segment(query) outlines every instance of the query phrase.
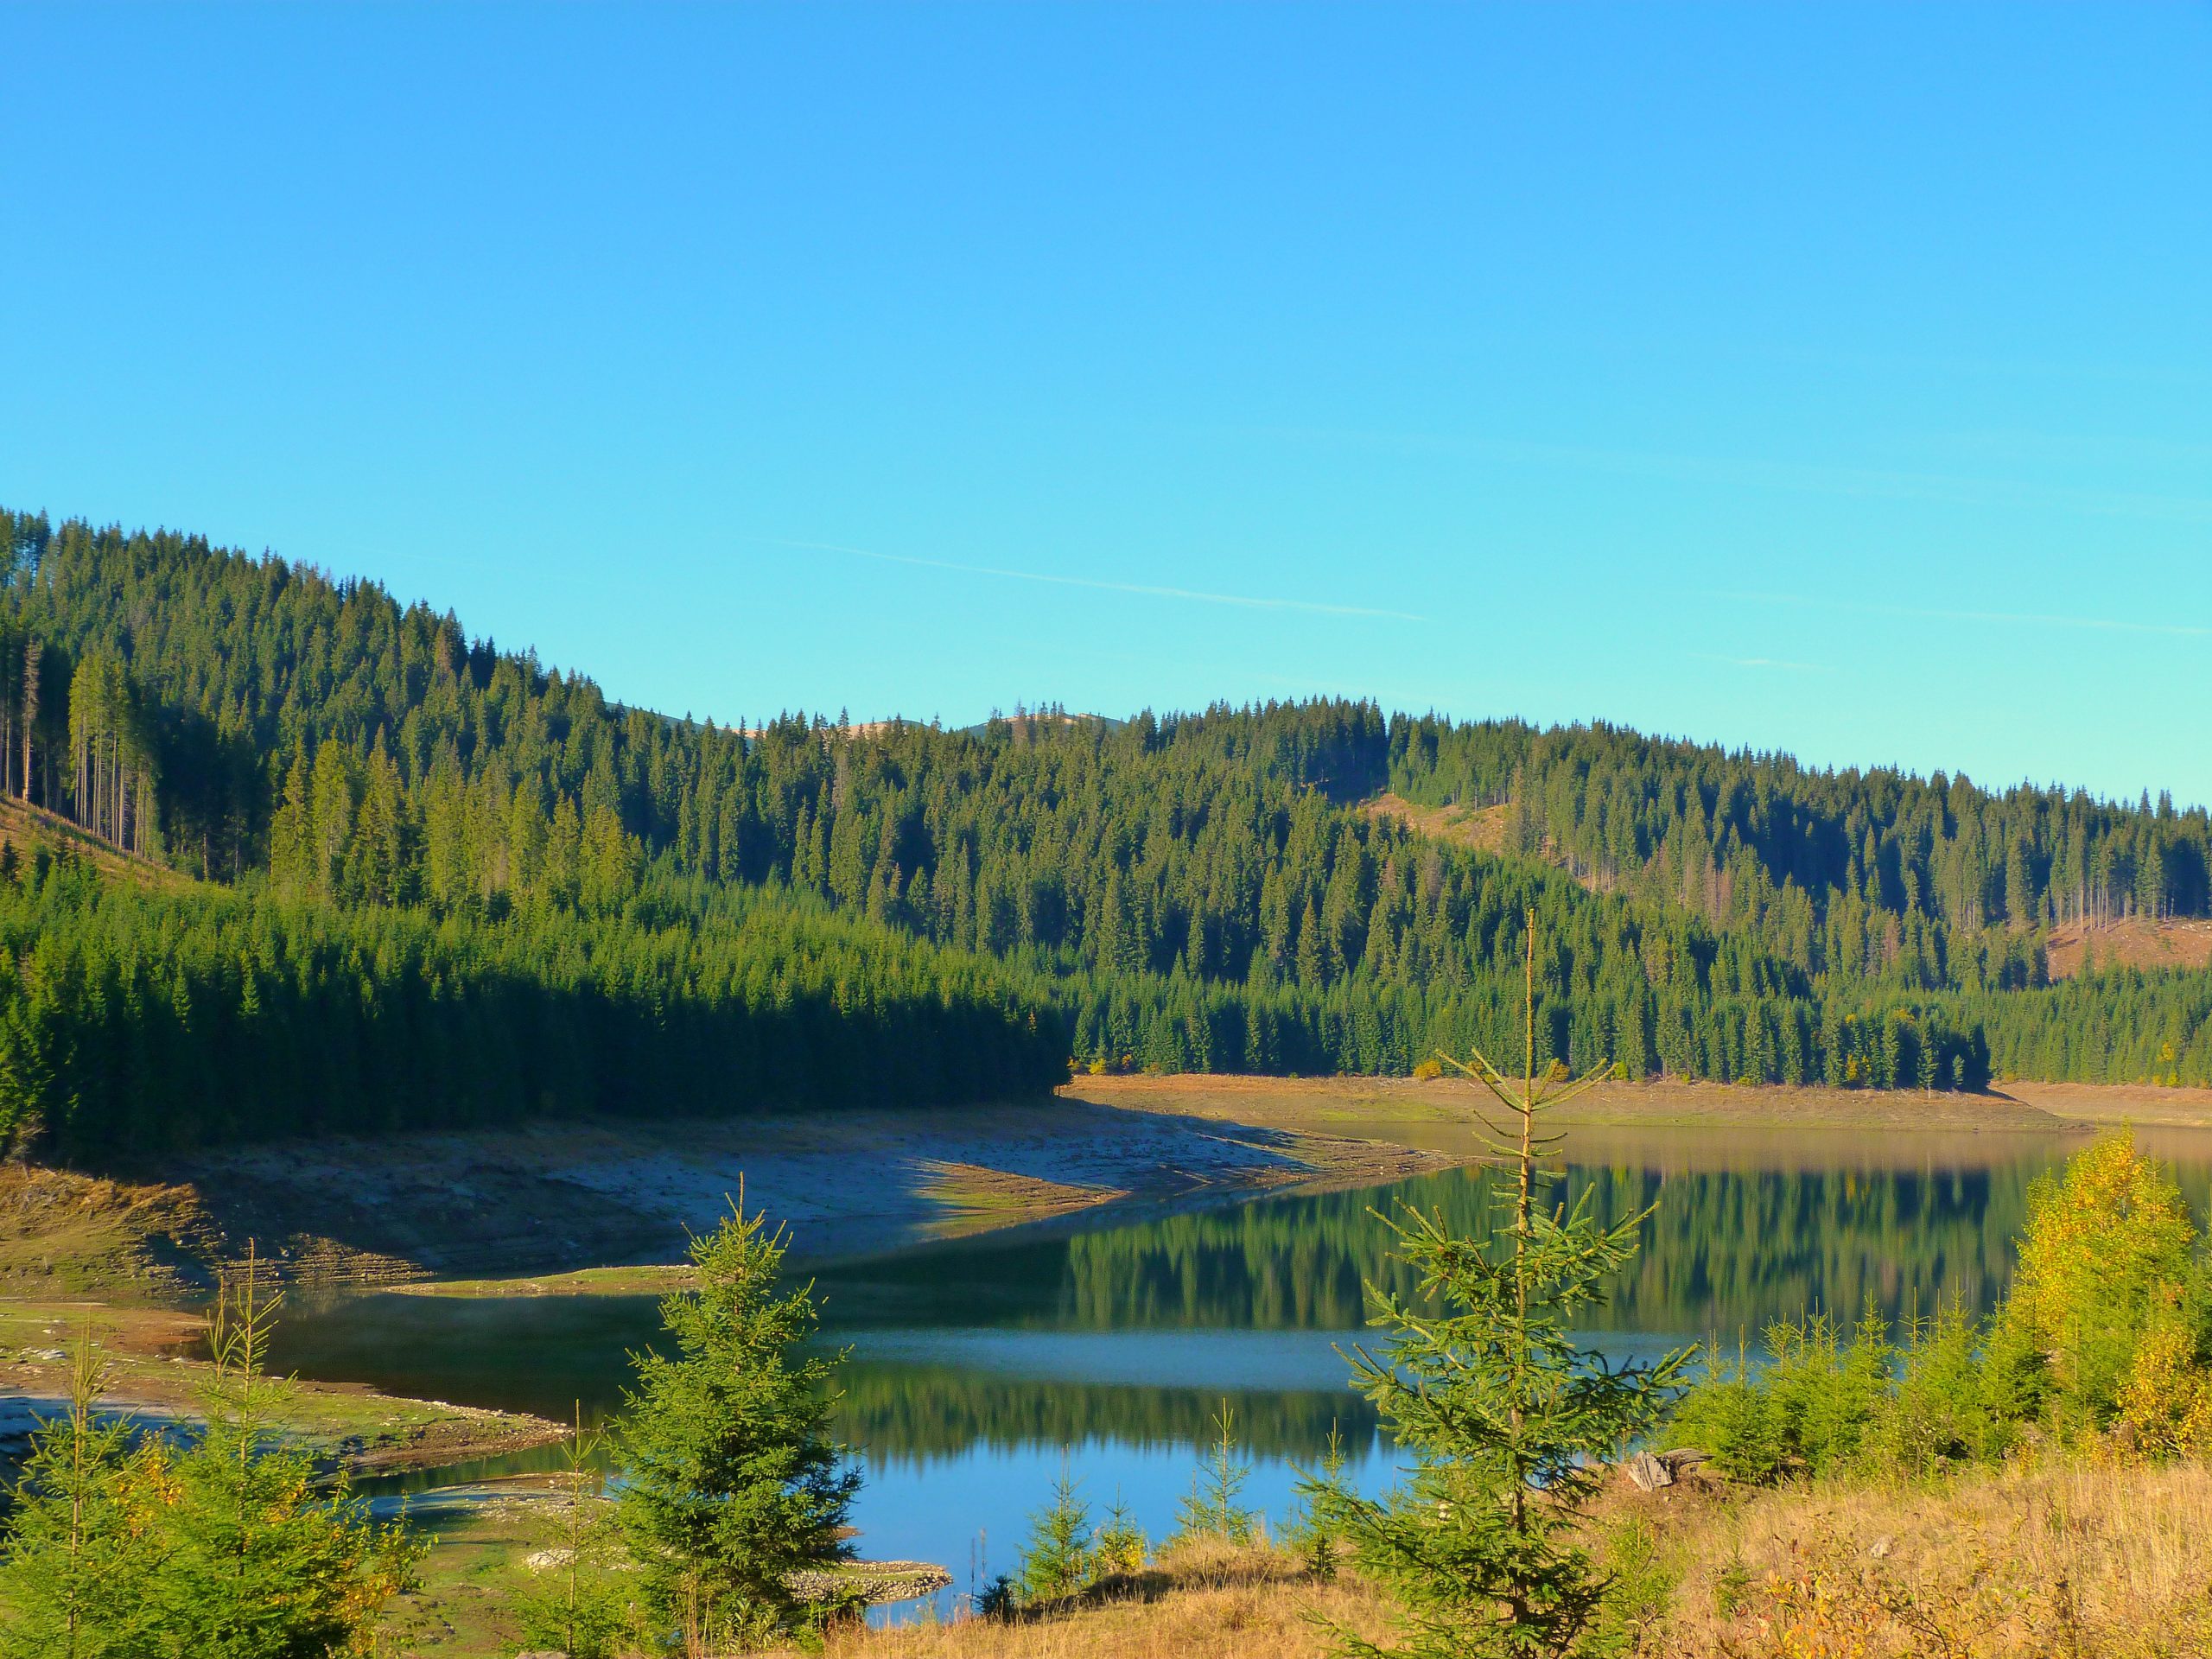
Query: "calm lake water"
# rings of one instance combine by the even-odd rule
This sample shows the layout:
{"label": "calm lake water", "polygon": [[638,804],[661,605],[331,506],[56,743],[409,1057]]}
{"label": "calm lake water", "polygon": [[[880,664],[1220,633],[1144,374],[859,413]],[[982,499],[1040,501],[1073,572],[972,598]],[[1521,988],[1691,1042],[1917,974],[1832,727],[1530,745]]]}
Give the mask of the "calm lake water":
{"label": "calm lake water", "polygon": [[[1278,1522],[1290,1507],[1296,1468],[1317,1461],[1333,1424],[1342,1428],[1363,1484],[1387,1484],[1394,1460],[1365,1402],[1348,1389],[1338,1346],[1363,1338],[1363,1282],[1401,1283],[1376,1211],[1402,1198],[1471,1230],[1491,1202],[1492,1174],[1468,1168],[1357,1192],[1272,1197],[1178,1213],[1104,1212],[1080,1231],[1018,1230],[818,1269],[829,1338],[852,1349],[839,1422],[867,1477],[855,1514],[867,1556],[943,1561],[966,1590],[972,1571],[1010,1571],[1028,1519],[1065,1459],[1095,1504],[1122,1499],[1156,1540],[1168,1533],[1213,1414],[1227,1401],[1255,1465],[1247,1497]],[[1854,1314],[1871,1297],[1894,1319],[1956,1297],[1979,1311],[2002,1292],[2033,1179],[2084,1143],[2084,1137],[2013,1133],[1925,1135],[1730,1128],[1575,1131],[1567,1145],[1567,1192],[1611,1218],[1655,1205],[1642,1256],[1589,1331],[1611,1352],[1650,1352],[1711,1337],[1755,1341],[1765,1323],[1811,1308]],[[278,1367],[444,1401],[598,1420],[619,1407],[629,1351],[652,1342],[658,1327],[652,1298],[564,1297],[473,1300],[374,1294],[292,1306],[276,1343]],[[2141,1141],[2171,1165],[2201,1214],[2212,1181],[2212,1136],[2152,1132]],[[502,1471],[488,1467],[407,1478],[413,1489]]]}

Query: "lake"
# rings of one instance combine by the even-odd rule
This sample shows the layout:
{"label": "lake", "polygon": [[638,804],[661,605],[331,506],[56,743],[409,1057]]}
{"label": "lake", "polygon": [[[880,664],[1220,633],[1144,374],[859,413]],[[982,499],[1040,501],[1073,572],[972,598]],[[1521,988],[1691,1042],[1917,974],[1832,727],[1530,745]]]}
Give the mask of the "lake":
{"label": "lake", "polygon": [[[1363,1339],[1363,1283],[1404,1286],[1377,1211],[1402,1200],[1471,1231],[1492,1201],[1493,1173],[1466,1167],[1362,1191],[1281,1194],[1166,1212],[1103,1209],[1084,1219],[822,1266],[814,1274],[830,1340],[851,1347],[839,1422],[867,1477],[855,1514],[867,1556],[943,1561],[959,1584],[1012,1568],[1027,1522],[1065,1460],[1094,1504],[1121,1499],[1156,1541],[1167,1534],[1215,1414],[1227,1402],[1254,1465],[1247,1497],[1278,1523],[1290,1507],[1297,1469],[1318,1460],[1333,1425],[1344,1433],[1363,1485],[1386,1484],[1395,1460],[1366,1402],[1348,1389],[1339,1347]],[[2031,1185],[2087,1137],[2031,1132],[1925,1134],[1701,1127],[1571,1131],[1566,1150],[1566,1195],[1611,1219],[1651,1208],[1642,1254],[1587,1332],[1608,1353],[1649,1353],[1709,1338],[1754,1343],[1767,1322],[1815,1308],[1854,1316],[1870,1300],[1894,1320],[1930,1312],[1945,1298],[1985,1311],[2003,1291]],[[474,1300],[372,1293],[294,1303],[277,1334],[274,1363],[308,1376],[364,1382],[409,1395],[598,1421],[619,1406],[628,1352],[652,1341],[658,1325],[651,1297],[577,1296]],[[2212,1183],[2212,1135],[2168,1130],[2139,1137],[2171,1166],[2201,1214]],[[415,1490],[548,1463],[540,1452],[501,1466],[414,1475],[389,1484]],[[1465,1132],[1441,1124],[1422,1131],[1444,1147]]]}

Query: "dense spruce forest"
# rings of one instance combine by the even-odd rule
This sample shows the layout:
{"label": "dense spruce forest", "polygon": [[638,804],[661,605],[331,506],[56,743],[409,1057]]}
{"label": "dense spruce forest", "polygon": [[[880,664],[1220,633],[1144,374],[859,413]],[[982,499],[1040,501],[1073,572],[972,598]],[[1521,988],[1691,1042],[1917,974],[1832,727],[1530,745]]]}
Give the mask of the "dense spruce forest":
{"label": "dense spruce forest", "polygon": [[[1038,1090],[1077,1068],[1404,1073],[1440,1046],[1509,1049],[1524,912],[1535,910],[1545,946],[1545,1052],[1572,1065],[1605,1057],[1626,1074],[1955,1089],[2006,1074],[2212,1082],[2212,974],[2115,970],[2047,986],[2045,934],[2056,924],[2212,910],[2212,835],[2202,810],[1885,772],[1834,772],[1614,730],[1386,716],[1371,703],[1319,700],[1108,722],[1045,709],[964,732],[791,715],[724,728],[611,703],[591,680],[468,635],[455,618],[274,556],[250,557],[196,539],[0,512],[0,789],[190,880],[105,889],[77,868],[0,850],[0,1139],[86,1162],[270,1132],[498,1121],[540,1113],[690,1111],[884,1095],[939,1099]],[[1501,810],[1504,846],[1486,854],[1360,809],[1386,789],[1421,805]]]}

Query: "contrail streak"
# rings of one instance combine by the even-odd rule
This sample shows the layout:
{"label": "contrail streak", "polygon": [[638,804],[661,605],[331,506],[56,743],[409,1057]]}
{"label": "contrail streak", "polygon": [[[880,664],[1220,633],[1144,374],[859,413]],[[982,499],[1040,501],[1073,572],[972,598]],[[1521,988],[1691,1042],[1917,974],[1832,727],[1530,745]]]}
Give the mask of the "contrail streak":
{"label": "contrail streak", "polygon": [[1287,599],[1226,594],[971,564],[937,559],[887,553],[839,544],[774,537],[760,537],[772,544],[802,550],[831,551],[880,562],[978,575],[1252,609],[1422,622],[1427,617],[1395,609],[1332,604]]}

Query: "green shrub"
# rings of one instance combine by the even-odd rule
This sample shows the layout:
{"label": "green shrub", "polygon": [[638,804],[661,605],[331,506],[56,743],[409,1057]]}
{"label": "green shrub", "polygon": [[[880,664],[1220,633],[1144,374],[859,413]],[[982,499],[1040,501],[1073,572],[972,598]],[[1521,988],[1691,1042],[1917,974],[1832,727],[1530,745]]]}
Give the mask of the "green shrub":
{"label": "green shrub", "polygon": [[1665,1438],[1672,1446],[1694,1446],[1707,1452],[1718,1471],[1734,1478],[1764,1482],[1793,1472],[1834,1473],[1851,1465],[1891,1385],[1891,1370],[1896,1356],[1886,1323],[1871,1303],[1846,1344],[1833,1318],[1824,1313],[1774,1324],[1766,1332],[1764,1363],[1708,1351],[1706,1374],[1677,1407]]}

